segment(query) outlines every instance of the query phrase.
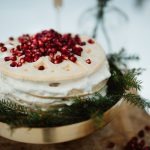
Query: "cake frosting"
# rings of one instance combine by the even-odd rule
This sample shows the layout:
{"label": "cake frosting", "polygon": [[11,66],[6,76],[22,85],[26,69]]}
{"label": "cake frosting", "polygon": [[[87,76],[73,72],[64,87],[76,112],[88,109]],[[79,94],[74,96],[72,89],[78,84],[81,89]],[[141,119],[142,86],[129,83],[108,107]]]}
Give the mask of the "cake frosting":
{"label": "cake frosting", "polygon": [[0,88],[1,93],[6,94],[13,93],[11,94],[19,99],[33,103],[36,102],[45,103],[49,103],[60,102],[59,100],[48,98],[47,99],[33,96],[29,94],[37,94],[41,96],[51,96],[56,97],[60,96],[64,97],[67,96],[70,91],[74,89],[81,90],[85,92],[86,93],[91,93],[92,91],[92,87],[98,83],[99,83],[109,78],[110,76],[110,74],[107,61],[106,61],[102,67],[96,72],[88,77],[88,76],[82,79],[80,79],[73,81],[69,81],[60,83],[59,86],[55,87],[50,87],[48,82],[40,82],[28,81],[16,79],[14,79],[5,75],[4,75],[1,73],[0,81],[1,89]]}

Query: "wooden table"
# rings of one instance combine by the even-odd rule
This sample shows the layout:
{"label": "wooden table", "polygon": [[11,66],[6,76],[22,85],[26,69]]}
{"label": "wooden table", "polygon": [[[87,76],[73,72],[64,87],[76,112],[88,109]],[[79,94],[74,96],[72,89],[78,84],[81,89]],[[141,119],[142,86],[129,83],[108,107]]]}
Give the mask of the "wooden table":
{"label": "wooden table", "polygon": [[[131,137],[135,136],[139,130],[143,129],[146,125],[150,125],[150,116],[149,116],[142,110],[134,106],[130,105],[126,103],[123,103],[120,108],[120,112],[112,122],[102,129],[98,131],[87,137],[78,140],[60,144],[48,145],[37,145],[27,144],[15,142],[2,138],[0,138],[0,150],[105,150],[110,149],[107,146],[109,142],[115,142],[115,147],[111,150],[122,150],[123,147]],[[150,145],[150,133],[148,133],[145,138],[148,145]]]}

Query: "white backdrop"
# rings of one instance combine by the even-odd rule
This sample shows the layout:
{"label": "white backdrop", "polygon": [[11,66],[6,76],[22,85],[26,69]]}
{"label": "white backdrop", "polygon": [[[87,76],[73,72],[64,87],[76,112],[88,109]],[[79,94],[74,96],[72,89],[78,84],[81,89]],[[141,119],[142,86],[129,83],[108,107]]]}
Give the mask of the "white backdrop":
{"label": "white backdrop", "polygon": [[[116,6],[124,11],[128,17],[128,21],[125,21],[121,15],[114,11],[108,10],[106,16],[105,25],[107,29],[111,40],[113,52],[118,50],[124,46],[130,53],[134,53],[140,55],[141,59],[139,63],[133,63],[132,66],[136,66],[146,68],[146,70],[140,78],[143,82],[143,86],[141,94],[146,98],[150,99],[150,93],[149,89],[150,79],[150,0],[147,0],[142,8],[135,7],[135,0],[112,0],[112,3],[109,4],[109,8]],[[54,8],[52,0],[0,0],[0,41],[5,41],[8,37],[13,36],[17,36],[23,33],[33,33],[39,31],[43,29],[54,28],[54,29],[58,28],[57,21],[57,14]],[[77,33],[84,32],[88,33],[92,30],[94,20],[90,14],[85,14],[88,16],[87,19],[82,21],[82,25],[79,24],[79,18],[84,11],[88,8],[94,7],[96,4],[96,0],[64,0],[60,15],[60,25],[59,30],[62,32],[73,32]],[[107,52],[109,52],[104,36],[100,29],[98,39],[98,40]]]}

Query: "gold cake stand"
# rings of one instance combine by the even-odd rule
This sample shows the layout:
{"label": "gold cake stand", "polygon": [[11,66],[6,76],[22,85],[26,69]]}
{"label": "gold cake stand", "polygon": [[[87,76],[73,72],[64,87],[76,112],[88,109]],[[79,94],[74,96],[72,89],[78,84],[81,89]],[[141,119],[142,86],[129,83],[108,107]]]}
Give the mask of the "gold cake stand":
{"label": "gold cake stand", "polygon": [[78,123],[58,127],[44,128],[31,128],[23,127],[12,129],[11,126],[8,125],[0,122],[0,136],[4,137],[8,139],[16,141],[25,143],[40,144],[48,144],[65,142],[81,138],[86,136],[92,133],[96,130],[102,128],[110,122],[115,116],[118,112],[120,107],[119,107],[122,101],[122,99],[117,103],[110,109],[106,112],[104,114],[103,119],[100,120],[98,124],[95,123],[95,119],[89,119],[89,120]]}

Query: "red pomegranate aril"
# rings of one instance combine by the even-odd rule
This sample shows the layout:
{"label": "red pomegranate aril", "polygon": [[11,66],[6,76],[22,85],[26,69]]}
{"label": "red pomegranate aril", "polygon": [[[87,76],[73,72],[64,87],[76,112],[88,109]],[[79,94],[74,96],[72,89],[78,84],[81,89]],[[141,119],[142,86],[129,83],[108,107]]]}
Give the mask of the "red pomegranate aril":
{"label": "red pomegranate aril", "polygon": [[88,60],[87,58],[86,63],[91,64],[91,60],[89,58]]}
{"label": "red pomegranate aril", "polygon": [[6,52],[7,50],[7,48],[6,47],[2,47],[1,50],[1,52]]}
{"label": "red pomegranate aril", "polygon": [[16,61],[17,59],[17,57],[16,56],[12,56],[11,59],[12,61]]}
{"label": "red pomegranate aril", "polygon": [[80,44],[81,46],[85,46],[86,44],[86,42],[81,42]]}
{"label": "red pomegranate aril", "polygon": [[150,130],[150,126],[145,126],[145,130],[149,132]]}
{"label": "red pomegranate aril", "polygon": [[20,61],[17,65],[17,67],[21,67],[22,65],[22,63]]}
{"label": "red pomegranate aril", "polygon": [[0,47],[4,47],[4,43],[0,43]]}
{"label": "red pomegranate aril", "polygon": [[21,52],[16,53],[17,56],[19,57],[23,55]]}
{"label": "red pomegranate aril", "polygon": [[43,48],[41,48],[39,49],[41,53],[44,53],[45,51],[45,49]]}
{"label": "red pomegranate aril", "polygon": [[49,56],[51,59],[54,58],[54,54],[52,53],[50,53]]}
{"label": "red pomegranate aril", "polygon": [[69,59],[70,60],[75,63],[77,59],[75,56],[70,56]]}
{"label": "red pomegranate aril", "polygon": [[62,58],[60,55],[56,55],[56,58],[57,60],[61,60]]}
{"label": "red pomegranate aril", "polygon": [[67,60],[68,58],[68,56],[64,54],[62,54],[62,59]]}
{"label": "red pomegranate aril", "polygon": [[52,53],[56,53],[57,51],[57,49],[53,48],[52,48],[50,52]]}
{"label": "red pomegranate aril", "polygon": [[4,60],[6,61],[10,61],[11,59],[11,57],[5,57]]}
{"label": "red pomegranate aril", "polygon": [[55,59],[54,62],[54,64],[58,64],[61,63],[61,60]]}
{"label": "red pomegranate aril", "polygon": [[42,41],[38,41],[38,45],[41,47],[45,45],[44,44]]}
{"label": "red pomegranate aril", "polygon": [[33,59],[34,62],[38,60],[40,58],[37,56],[36,55]]}
{"label": "red pomegranate aril", "polygon": [[37,39],[34,38],[32,41],[34,45],[37,45],[38,43]]}
{"label": "red pomegranate aril", "polygon": [[14,61],[9,65],[12,67],[16,67],[17,65],[18,64]]}
{"label": "red pomegranate aril", "polygon": [[11,50],[10,48],[10,53],[14,53],[15,51],[15,49],[13,47]]}
{"label": "red pomegranate aril", "polygon": [[15,48],[19,51],[21,50],[21,46],[19,45]]}
{"label": "red pomegranate aril", "polygon": [[114,148],[115,144],[116,143],[110,142],[109,142],[107,146],[107,148],[111,149]]}
{"label": "red pomegranate aril", "polygon": [[94,40],[90,39],[89,38],[88,43],[93,44],[95,43]]}
{"label": "red pomegranate aril", "polygon": [[25,61],[30,63],[31,61],[32,63],[32,59],[29,57],[25,57]]}
{"label": "red pomegranate aril", "polygon": [[9,40],[12,41],[15,39],[13,37],[9,37]]}
{"label": "red pomegranate aril", "polygon": [[39,65],[38,70],[44,70],[46,68],[44,66],[40,66]]}
{"label": "red pomegranate aril", "polygon": [[21,64],[25,63],[25,58],[21,58],[20,61],[20,63],[23,63]]}
{"label": "red pomegranate aril", "polygon": [[84,50],[80,47],[75,46],[73,49],[73,53],[75,53],[77,55],[81,56],[81,52]]}
{"label": "red pomegranate aril", "polygon": [[25,54],[27,54],[31,53],[31,52],[28,48],[26,51],[25,49]]}
{"label": "red pomegranate aril", "polygon": [[144,150],[150,150],[150,146],[147,146],[142,149]]}
{"label": "red pomegranate aril", "polygon": [[66,45],[62,47],[61,50],[63,51],[68,50],[68,46]]}

